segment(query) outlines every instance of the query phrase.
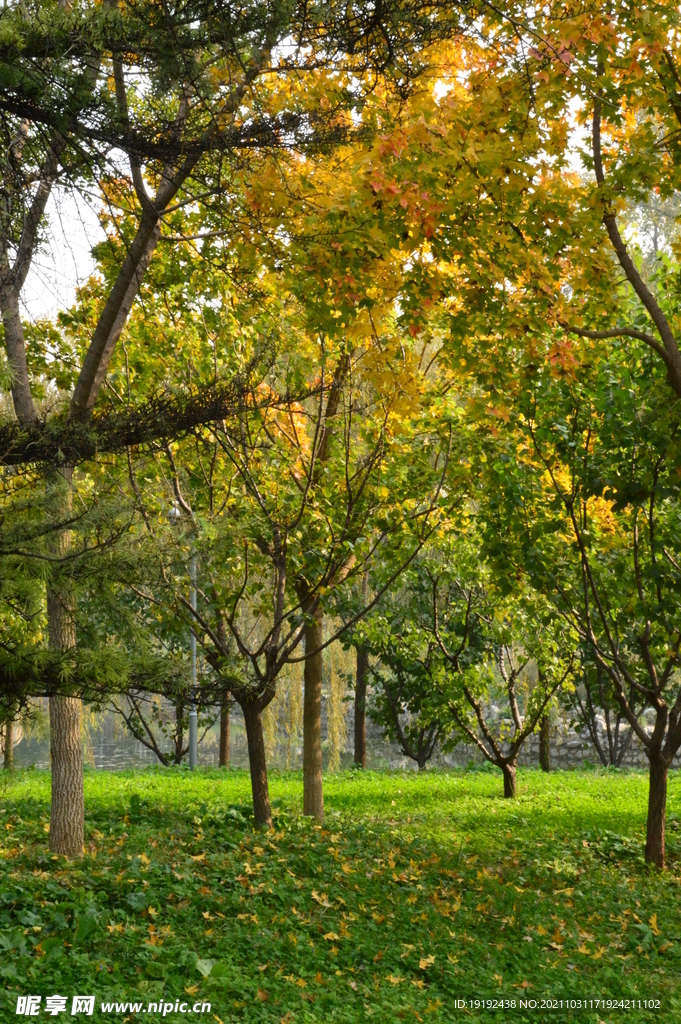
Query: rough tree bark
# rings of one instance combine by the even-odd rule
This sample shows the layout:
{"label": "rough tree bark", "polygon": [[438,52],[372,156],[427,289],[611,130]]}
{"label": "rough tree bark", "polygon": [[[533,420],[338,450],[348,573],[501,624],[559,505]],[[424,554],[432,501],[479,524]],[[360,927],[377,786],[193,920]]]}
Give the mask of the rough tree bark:
{"label": "rough tree bark", "polygon": [[540,722],[539,741],[539,762],[541,767],[544,772],[550,772],[550,724],[548,715],[544,714],[541,718]]}
{"label": "rough tree bark", "polygon": [[354,763],[356,767],[366,768],[366,699],[369,659],[368,649],[358,645],[356,649],[356,677],[354,711]]}
{"label": "rough tree bark", "polygon": [[4,737],[4,769],[8,771],[12,770],[13,766],[13,741],[14,723],[12,719],[8,719],[5,724]]}
{"label": "rough tree bark", "polygon": [[[49,845],[51,852],[68,856],[81,856],[84,844],[84,801],[82,745],[81,740],[82,702],[76,697],[54,696],[49,700],[51,769],[52,773]],[[64,652],[76,648],[76,635],[74,597],[68,582],[60,581],[47,587],[47,609],[49,645],[52,649]],[[51,476],[47,485],[55,490],[55,507],[58,517],[66,514],[71,506],[72,471],[68,466]],[[69,549],[71,542],[70,530],[60,530],[52,544],[56,553],[63,554]]]}
{"label": "rough tree bark", "polygon": [[514,798],[516,794],[516,767],[515,762],[508,762],[501,765],[503,774],[504,784],[504,798]]}
{"label": "rough tree bark", "polygon": [[304,637],[306,655],[304,665],[303,751],[303,813],[322,822],[324,813],[323,804],[321,717],[322,697],[322,653],[320,649],[323,642],[323,612],[319,607],[306,625]]}
{"label": "rough tree bark", "polygon": [[665,867],[665,834],[668,765],[666,759],[662,756],[649,753],[650,766],[649,777],[649,793],[645,858],[646,863],[651,863],[661,869]]}
{"label": "rough tree bark", "polygon": [[230,754],[229,750],[230,740],[230,709],[229,704],[226,700],[221,709],[220,722],[219,753],[219,767],[228,767]]}
{"label": "rough tree bark", "polygon": [[267,767],[262,722],[262,713],[258,702],[251,704],[244,701],[241,705],[246,727],[250,772],[252,789],[254,816],[257,824],[271,826],[272,820],[268,786]]}

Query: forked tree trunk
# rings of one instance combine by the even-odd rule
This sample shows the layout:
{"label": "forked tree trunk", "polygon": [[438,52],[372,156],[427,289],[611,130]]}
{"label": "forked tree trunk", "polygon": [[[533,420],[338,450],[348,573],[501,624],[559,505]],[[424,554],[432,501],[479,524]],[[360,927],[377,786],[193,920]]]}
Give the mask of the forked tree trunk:
{"label": "forked tree trunk", "polygon": [[359,646],[356,649],[356,677],[354,711],[354,763],[356,767],[366,768],[366,700],[369,654],[366,648]]}
{"label": "forked tree trunk", "polygon": [[266,757],[261,712],[257,706],[241,703],[246,728],[254,814],[256,824],[271,826],[272,820],[269,796]]}
{"label": "forked tree trunk", "polygon": [[305,625],[304,694],[303,723],[303,811],[304,815],[314,816],[319,822],[323,821],[322,749],[321,722],[322,698],[322,653],[319,649],[323,641],[323,613],[319,608],[313,618]]}
{"label": "forked tree trunk", "polygon": [[504,782],[504,798],[513,798],[516,794],[516,767],[514,763],[507,763],[502,765],[502,769]]}
{"label": "forked tree trunk", "polygon": [[645,861],[661,869],[665,867],[665,834],[666,816],[667,778],[668,768],[665,760],[659,756],[650,758],[649,781],[649,791]]}
{"label": "forked tree trunk", "polygon": [[5,722],[4,739],[4,769],[10,771],[13,767],[13,757],[14,727],[13,720],[9,719]]}
{"label": "forked tree trunk", "polygon": [[550,772],[550,724],[548,714],[544,714],[541,718],[540,722],[539,741],[539,760],[541,768],[545,772]]}
{"label": "forked tree trunk", "polygon": [[[84,800],[82,744],[81,740],[82,702],[77,698],[65,696],[52,696],[49,702],[51,773],[51,807],[49,843],[51,852],[71,857],[82,855],[84,844]],[[50,648],[64,652],[76,647],[76,638],[74,598],[68,583],[48,586],[47,597],[47,613]],[[55,507],[58,518],[65,518],[71,506],[72,468],[66,467],[48,481],[48,486],[55,488]],[[53,546],[56,554],[65,554],[71,546],[71,531],[61,530]]]}
{"label": "forked tree trunk", "polygon": [[224,703],[221,708],[220,723],[219,752],[219,767],[229,767],[230,727],[230,708],[228,703]]}

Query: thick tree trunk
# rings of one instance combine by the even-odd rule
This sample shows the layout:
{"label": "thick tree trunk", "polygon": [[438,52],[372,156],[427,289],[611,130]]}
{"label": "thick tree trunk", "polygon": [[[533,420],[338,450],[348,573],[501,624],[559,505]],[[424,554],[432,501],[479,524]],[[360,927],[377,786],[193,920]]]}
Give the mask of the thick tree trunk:
{"label": "thick tree trunk", "polygon": [[13,720],[9,719],[5,722],[4,739],[4,769],[10,771],[13,767],[13,745],[14,737]]}
{"label": "thick tree trunk", "polygon": [[254,816],[257,824],[271,826],[272,820],[268,786],[267,767],[261,713],[257,707],[245,703],[241,705],[245,722],[247,737],[250,772],[252,789]]}
{"label": "thick tree trunk", "polygon": [[323,614],[320,608],[305,627],[304,700],[303,717],[303,815],[314,816],[319,822],[323,821],[323,801],[321,727],[322,689],[322,653],[319,649],[323,641]]}
{"label": "thick tree trunk", "polygon": [[550,772],[550,729],[549,716],[545,713],[541,718],[540,722],[539,741],[539,760],[541,768],[545,772]]}
{"label": "thick tree trunk", "polygon": [[649,781],[649,791],[645,861],[661,869],[665,867],[665,836],[666,814],[667,784],[667,774],[668,770],[666,762],[658,756],[650,758]]}
{"label": "thick tree trunk", "polygon": [[513,798],[516,794],[516,765],[509,763],[502,766],[502,769],[504,781],[504,798]]}
{"label": "thick tree trunk", "polygon": [[369,656],[367,649],[360,646],[356,648],[356,677],[354,711],[354,763],[356,767],[366,768],[366,698]]}
{"label": "thick tree trunk", "polygon": [[[51,852],[71,857],[82,855],[84,844],[84,806],[83,761],[81,737],[82,701],[73,697],[53,696],[50,700],[51,809],[49,843]],[[63,651],[72,650],[76,645],[76,632],[74,612],[74,597],[68,583],[49,584],[47,594],[47,609],[49,644],[52,649]],[[70,510],[72,471],[71,467],[64,467],[59,473],[55,473],[48,482],[48,487],[55,489],[54,507],[58,518],[64,518]],[[54,546],[55,553],[64,554],[69,550],[71,543],[70,531],[62,530],[57,536]]]}
{"label": "thick tree trunk", "polygon": [[229,750],[230,742],[230,707],[228,703],[224,703],[221,709],[220,722],[219,753],[219,767],[228,767],[230,754]]}
{"label": "thick tree trunk", "polygon": [[15,292],[10,292],[3,303],[2,316],[5,335],[5,346],[12,377],[11,387],[14,407],[19,422],[24,424],[34,422],[37,417],[31,393],[30,383],[26,367],[26,353],[19,298]]}
{"label": "thick tree trunk", "polygon": [[69,857],[81,856],[84,844],[84,813],[83,768],[81,737],[82,703],[78,698],[54,696],[49,701],[50,723],[50,748],[52,777],[50,831],[50,849],[53,853],[62,854]]}

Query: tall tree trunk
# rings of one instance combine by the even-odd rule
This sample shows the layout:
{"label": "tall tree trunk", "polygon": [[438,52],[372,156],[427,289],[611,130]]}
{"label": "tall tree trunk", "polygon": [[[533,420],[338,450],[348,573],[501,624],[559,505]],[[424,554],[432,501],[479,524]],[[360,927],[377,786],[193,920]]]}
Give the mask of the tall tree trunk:
{"label": "tall tree trunk", "polygon": [[504,782],[504,798],[514,798],[516,794],[516,768],[515,763],[507,763],[502,765],[502,769]]}
{"label": "tall tree trunk", "polygon": [[221,708],[220,723],[219,752],[219,767],[228,767],[230,754],[229,748],[230,744],[230,707],[226,700]]}
{"label": "tall tree trunk", "polygon": [[665,834],[666,816],[667,778],[668,768],[665,760],[659,755],[650,757],[649,784],[649,791],[645,861],[654,865],[661,869],[665,867]]}
{"label": "tall tree trunk", "polygon": [[[77,698],[65,696],[52,696],[49,701],[51,774],[51,809],[49,843],[51,852],[71,857],[81,855],[84,847],[84,800],[82,744],[81,740],[82,702]],[[48,585],[47,596],[47,609],[49,645],[52,649],[64,652],[76,648],[76,638],[74,597],[68,580]],[[65,467],[59,472],[51,475],[47,486],[54,489],[54,506],[58,520],[66,518],[71,507],[72,467]],[[59,532],[53,545],[54,553],[64,555],[71,547],[71,532],[65,529]]]}
{"label": "tall tree trunk", "polygon": [[548,714],[543,714],[540,721],[539,742],[539,760],[541,768],[545,772],[550,772],[550,724]]}
{"label": "tall tree trunk", "polygon": [[366,699],[369,657],[368,650],[359,645],[356,649],[356,677],[354,711],[354,765],[366,769]]}
{"label": "tall tree trunk", "polygon": [[256,824],[272,826],[272,820],[269,796],[266,757],[261,712],[257,706],[245,702],[241,704],[246,728],[254,814]]}
{"label": "tall tree trunk", "polygon": [[321,722],[322,698],[322,651],[318,650],[323,642],[323,613],[320,607],[306,625],[305,633],[304,692],[303,725],[303,814],[313,816],[319,821],[323,821],[322,749]]}
{"label": "tall tree trunk", "polygon": [[13,767],[13,743],[14,739],[13,735],[14,729],[13,730],[14,723],[12,719],[8,719],[5,724],[4,735],[4,769],[10,771]]}

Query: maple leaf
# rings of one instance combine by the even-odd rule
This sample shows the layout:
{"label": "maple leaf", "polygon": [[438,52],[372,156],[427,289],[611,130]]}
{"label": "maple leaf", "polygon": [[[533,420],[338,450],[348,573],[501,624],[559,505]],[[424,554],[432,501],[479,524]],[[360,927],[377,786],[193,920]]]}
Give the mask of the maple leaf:
{"label": "maple leaf", "polygon": [[433,965],[435,961],[435,955],[433,954],[428,955],[428,956],[420,958],[419,963],[419,967],[422,971]]}

